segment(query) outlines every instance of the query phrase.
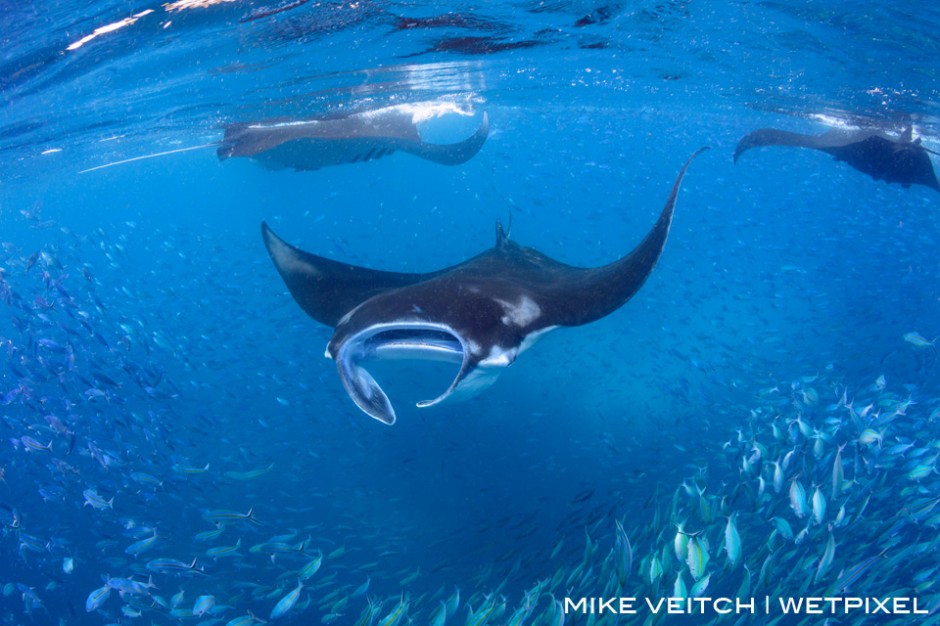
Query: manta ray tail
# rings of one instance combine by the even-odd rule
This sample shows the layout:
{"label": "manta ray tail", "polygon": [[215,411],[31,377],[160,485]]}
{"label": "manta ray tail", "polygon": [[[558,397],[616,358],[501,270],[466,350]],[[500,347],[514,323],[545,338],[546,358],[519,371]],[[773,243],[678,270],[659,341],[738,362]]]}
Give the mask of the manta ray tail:
{"label": "manta ray tail", "polygon": [[164,156],[218,146],[220,142],[213,142],[205,144],[176,149],[134,157],[105,164],[85,169],[78,172],[78,174],[82,174],[115,166]]}

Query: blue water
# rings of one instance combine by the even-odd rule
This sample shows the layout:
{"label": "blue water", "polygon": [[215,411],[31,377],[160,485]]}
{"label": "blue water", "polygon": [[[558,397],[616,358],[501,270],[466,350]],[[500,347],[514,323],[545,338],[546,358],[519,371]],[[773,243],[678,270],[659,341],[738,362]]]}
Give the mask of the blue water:
{"label": "blue water", "polygon": [[[173,10],[159,3],[65,2],[0,6],[0,243],[0,428],[1,624],[230,623],[251,613],[267,621],[278,601],[297,586],[300,568],[322,555],[322,564],[280,623],[355,623],[372,604],[375,624],[427,624],[456,588],[461,602],[447,624],[558,624],[556,601],[568,596],[673,596],[677,575],[691,589],[692,566],[672,553],[678,523],[708,543],[703,596],[742,596],[904,596],[936,612],[940,486],[940,363],[936,348],[904,340],[914,331],[929,342],[940,334],[938,193],[879,182],[817,151],[769,147],[731,160],[738,139],[761,126],[811,133],[864,120],[897,131],[911,122],[926,147],[940,151],[937,68],[940,10],[928,1],[893,9],[876,2],[603,3],[581,2],[449,3],[359,2],[231,2]],[[618,312],[589,326],[554,331],[507,369],[494,386],[467,402],[417,409],[415,402],[439,395],[453,373],[425,363],[400,362],[377,368],[399,414],[392,428],[370,419],[351,403],[323,351],[333,331],[306,317],[287,292],[260,241],[261,220],[302,249],[357,265],[407,272],[428,271],[461,262],[493,245],[495,220],[512,221],[512,239],[572,265],[602,265],[631,250],[653,223],[683,162],[704,144],[711,146],[686,174],[666,251],[643,289]],[[213,148],[226,124],[283,116],[300,117],[435,99],[488,113],[492,130],[479,155],[453,168],[404,154],[309,172],[264,169],[244,158],[219,162]],[[690,618],[640,615],[639,623],[765,622],[778,616],[706,613]],[[111,577],[147,582],[156,587],[111,597],[89,612],[85,600]],[[820,523],[790,505],[793,485],[823,492],[828,505]],[[219,537],[200,542],[195,535],[216,528],[212,513],[250,511],[257,522],[229,521]],[[621,586],[616,571],[618,519],[632,543],[632,562]],[[734,563],[724,546],[728,516],[741,532],[742,555]],[[160,557],[196,564],[186,575],[158,570]],[[208,594],[216,606],[198,618],[182,616]],[[885,616],[851,614],[837,623],[885,623]],[[774,467],[790,454],[781,491],[773,487]],[[154,545],[134,556],[127,547],[156,533]],[[114,503],[101,509],[86,504],[86,489]],[[837,546],[830,566],[820,568],[830,535]],[[137,19],[74,46],[84,38],[128,18]],[[845,485],[831,486],[836,465],[844,466]],[[240,542],[236,555],[205,553]],[[775,518],[791,524],[794,537],[786,539]],[[272,541],[293,547],[272,557]],[[191,151],[120,162],[184,148]],[[589,623],[570,612],[563,623]],[[814,623],[811,615],[781,621]]]}

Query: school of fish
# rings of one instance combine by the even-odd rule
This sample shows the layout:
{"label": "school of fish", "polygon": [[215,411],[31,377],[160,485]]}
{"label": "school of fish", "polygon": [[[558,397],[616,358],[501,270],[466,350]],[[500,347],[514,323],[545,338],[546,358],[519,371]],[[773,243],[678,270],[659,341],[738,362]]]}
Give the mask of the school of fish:
{"label": "school of fish", "polygon": [[[0,293],[6,315],[0,339],[4,357],[0,402],[5,450],[0,459],[0,540],[3,616],[0,623],[138,623],[242,626],[265,623],[496,625],[620,624],[615,616],[565,614],[564,597],[595,596],[668,597],[826,595],[916,596],[932,613],[923,624],[938,623],[940,555],[940,395],[927,384],[895,383],[889,374],[848,381],[833,364],[813,375],[748,389],[733,418],[738,427],[714,441],[706,463],[680,463],[654,481],[645,476],[609,478],[607,501],[590,486],[570,497],[559,522],[548,526],[537,516],[508,515],[486,528],[457,527],[448,539],[431,541],[427,551],[468,551],[473,532],[505,535],[513,547],[470,576],[451,563],[410,565],[401,541],[379,527],[366,533],[341,511],[350,504],[317,489],[317,477],[293,476],[289,457],[264,454],[263,443],[239,439],[213,410],[212,394],[233,394],[207,372],[221,368],[227,339],[208,326],[190,336],[174,336],[170,306],[143,306],[149,296],[114,279],[128,263],[137,225],[128,222],[121,234],[77,234],[24,212],[24,225],[57,233],[31,251],[4,241]],[[936,356],[933,341],[913,331],[896,342],[933,370]],[[245,377],[245,387],[275,395],[280,410],[292,404],[273,379],[255,387]],[[185,256],[178,237],[166,233],[161,243],[164,254]],[[704,623],[745,623],[749,616],[706,615]],[[777,616],[768,623],[815,624],[813,616]],[[310,458],[338,456],[339,451],[310,445]],[[888,621],[861,615],[855,623],[906,623],[901,615]],[[601,446],[620,454],[618,437],[606,433]],[[678,438],[672,458],[691,456]],[[159,294],[165,305],[180,295],[172,290]],[[620,483],[633,485],[632,499],[617,490]],[[261,416],[250,428],[269,427],[269,419]],[[667,623],[662,615],[650,615],[645,623]]]}

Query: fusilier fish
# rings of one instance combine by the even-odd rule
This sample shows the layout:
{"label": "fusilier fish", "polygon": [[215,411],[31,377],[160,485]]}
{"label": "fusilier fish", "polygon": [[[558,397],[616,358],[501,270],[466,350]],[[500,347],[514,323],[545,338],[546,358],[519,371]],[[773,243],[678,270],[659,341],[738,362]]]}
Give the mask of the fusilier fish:
{"label": "fusilier fish", "polygon": [[735,521],[735,514],[728,517],[724,532],[725,548],[728,559],[733,568],[740,559],[742,551],[741,540]]}
{"label": "fusilier fish", "polygon": [[801,519],[809,513],[809,509],[804,488],[797,478],[793,478],[791,482],[789,493],[791,510],[793,510],[797,518]]}
{"label": "fusilier fish", "polygon": [[708,550],[708,542],[702,535],[698,534],[691,537],[688,542],[686,563],[690,573],[696,582],[704,575],[709,559]]}
{"label": "fusilier fish", "polygon": [[91,592],[87,598],[85,607],[87,612],[92,612],[96,610],[104,604],[110,596],[111,588],[107,583],[105,585]]}
{"label": "fusilier fish", "polygon": [[826,500],[819,487],[816,486],[811,500],[813,520],[818,525],[822,524],[826,513]]}
{"label": "fusilier fish", "polygon": [[298,601],[304,583],[298,579],[298,583],[295,588],[280,599],[272,610],[269,618],[273,620],[282,617],[292,610]]}

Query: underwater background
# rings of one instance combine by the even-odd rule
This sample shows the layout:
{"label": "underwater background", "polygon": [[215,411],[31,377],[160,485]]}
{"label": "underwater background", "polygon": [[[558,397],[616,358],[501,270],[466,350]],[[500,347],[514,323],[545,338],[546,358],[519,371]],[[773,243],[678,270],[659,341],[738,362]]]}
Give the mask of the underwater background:
{"label": "underwater background", "polygon": [[[0,624],[406,624],[820,623],[810,615],[587,616],[561,610],[564,596],[915,597],[930,615],[833,615],[828,623],[937,623],[940,564],[940,365],[934,340],[940,333],[938,192],[877,181],[817,151],[767,147],[731,160],[740,137],[763,126],[808,133],[864,122],[898,133],[910,124],[928,149],[940,151],[940,9],[934,3],[828,2],[348,2],[284,1],[0,2],[0,354]],[[439,395],[453,374],[423,363],[385,365],[380,375],[400,417],[392,428],[369,419],[349,400],[323,351],[333,331],[307,318],[288,293],[261,243],[261,220],[300,248],[349,263],[400,272],[430,271],[461,262],[493,245],[495,222],[512,220],[512,239],[574,266],[602,265],[632,249],[654,222],[685,159],[708,144],[686,174],[666,249],[648,282],[624,308],[591,325],[554,331],[526,353],[487,391],[465,402],[418,409],[414,402]],[[490,135],[480,152],[464,165],[444,166],[403,153],[314,171],[268,170],[246,159],[217,160],[215,149],[227,124],[441,100],[490,118]],[[462,119],[436,129],[450,139],[471,134],[475,122]]]}

